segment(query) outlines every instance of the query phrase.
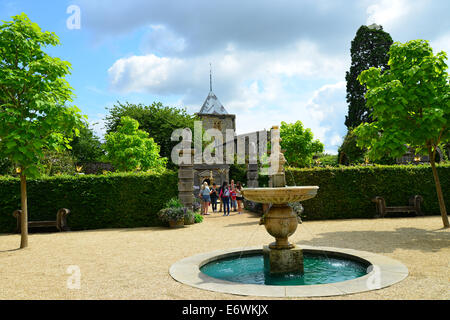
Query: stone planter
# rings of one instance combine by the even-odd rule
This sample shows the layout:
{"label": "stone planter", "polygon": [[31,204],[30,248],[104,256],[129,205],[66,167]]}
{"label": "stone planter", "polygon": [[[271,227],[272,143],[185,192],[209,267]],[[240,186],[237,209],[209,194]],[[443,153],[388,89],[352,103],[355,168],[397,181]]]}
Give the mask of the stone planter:
{"label": "stone planter", "polygon": [[184,218],[183,218],[179,220],[170,220],[169,223],[170,228],[180,228],[184,227]]}

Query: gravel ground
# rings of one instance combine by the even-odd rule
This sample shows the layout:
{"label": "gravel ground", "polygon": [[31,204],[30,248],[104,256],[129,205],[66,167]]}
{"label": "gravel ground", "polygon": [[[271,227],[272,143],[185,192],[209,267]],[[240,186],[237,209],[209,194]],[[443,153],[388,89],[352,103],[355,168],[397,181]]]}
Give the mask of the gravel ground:
{"label": "gravel ground", "polygon": [[[244,297],[201,290],[173,281],[168,272],[170,266],[180,259],[200,253],[223,249],[268,244],[274,239],[258,224],[259,217],[250,213],[239,215],[233,213],[226,218],[216,213],[206,217],[203,223],[193,225],[180,229],[157,228],[115,229],[59,233],[33,234],[29,235],[29,248],[17,250],[20,240],[20,235],[0,235],[0,299],[253,299],[263,299],[259,297]],[[405,280],[390,287],[375,291],[331,298],[336,299],[450,299],[450,229],[443,231],[441,217],[392,218],[361,220],[314,221],[304,222],[290,240],[298,244],[358,249],[384,255],[399,260],[408,267],[410,274]],[[67,283],[71,276],[67,271],[70,266],[78,266],[81,274],[80,289],[67,289]]]}

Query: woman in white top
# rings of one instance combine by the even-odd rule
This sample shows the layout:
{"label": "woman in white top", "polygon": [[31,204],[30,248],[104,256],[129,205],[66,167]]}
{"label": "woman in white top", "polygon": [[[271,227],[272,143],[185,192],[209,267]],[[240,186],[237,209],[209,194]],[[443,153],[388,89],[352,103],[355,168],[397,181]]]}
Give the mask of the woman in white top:
{"label": "woman in white top", "polygon": [[210,196],[210,188],[208,187],[208,183],[205,181],[202,186],[200,193],[200,195],[204,204],[202,210],[202,215],[209,215],[208,211],[209,209],[209,205],[211,201]]}

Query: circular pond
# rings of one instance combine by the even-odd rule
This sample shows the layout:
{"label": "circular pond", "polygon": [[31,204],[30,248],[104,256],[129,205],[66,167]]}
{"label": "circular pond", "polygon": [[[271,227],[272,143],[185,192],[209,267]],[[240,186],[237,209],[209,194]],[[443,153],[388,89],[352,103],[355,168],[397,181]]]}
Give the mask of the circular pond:
{"label": "circular pond", "polygon": [[326,254],[312,253],[304,253],[304,273],[271,274],[264,269],[264,259],[262,254],[253,254],[241,256],[224,258],[210,262],[200,268],[200,271],[211,277],[228,281],[249,284],[290,286],[324,284],[344,281],[354,279],[366,275],[369,264],[339,257],[330,257]]}
{"label": "circular pond", "polygon": [[302,246],[304,257],[304,274],[291,274],[283,277],[267,275],[264,271],[263,252],[262,247],[239,248],[223,250],[199,254],[182,259],[171,266],[169,272],[173,279],[190,286],[209,291],[248,296],[277,297],[317,297],[343,295],[381,289],[392,285],[408,277],[408,269],[400,262],[391,258],[365,251],[339,248]]}

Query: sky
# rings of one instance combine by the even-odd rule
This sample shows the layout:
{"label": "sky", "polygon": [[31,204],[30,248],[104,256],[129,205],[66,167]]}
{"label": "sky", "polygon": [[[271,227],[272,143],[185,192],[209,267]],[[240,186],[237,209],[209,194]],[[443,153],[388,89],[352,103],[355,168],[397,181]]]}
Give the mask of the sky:
{"label": "sky", "polygon": [[76,96],[73,103],[81,109],[99,136],[104,134],[104,118],[116,101],[149,104],[157,100],[168,106],[187,109],[189,113],[198,112],[209,92],[209,71],[212,64],[213,90],[228,112],[236,115],[237,134],[268,129],[283,122],[293,123],[299,120],[314,133],[314,137],[323,142],[327,153],[336,154],[346,132],[344,121],[347,113],[345,72],[350,69],[350,45],[360,25],[380,24],[391,35],[394,41],[404,42],[415,39],[429,40],[435,52],[443,50],[450,54],[450,1],[446,0],[241,0],[188,0],[119,0],[0,0],[0,20],[10,21],[12,16],[24,12],[45,31],[56,32],[62,45],[45,49],[49,54],[70,62],[72,66],[71,75],[67,78]]}

